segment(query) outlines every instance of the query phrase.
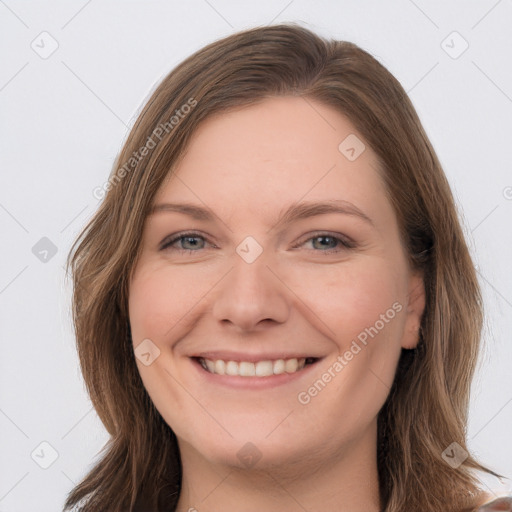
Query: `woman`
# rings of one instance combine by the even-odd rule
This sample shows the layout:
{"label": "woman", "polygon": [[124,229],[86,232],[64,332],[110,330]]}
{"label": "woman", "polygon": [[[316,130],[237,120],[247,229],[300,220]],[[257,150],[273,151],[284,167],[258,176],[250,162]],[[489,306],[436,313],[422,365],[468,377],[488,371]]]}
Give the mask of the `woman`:
{"label": "woman", "polygon": [[74,318],[80,362],[91,400],[111,436],[100,461],[68,497],[66,508],[85,500],[83,511],[197,511],[302,510],[386,512],[491,510],[491,496],[483,492],[472,469],[499,476],[469,455],[465,439],[470,385],[478,354],[482,320],[480,291],[446,177],[413,107],[397,80],[369,54],[349,42],[327,41],[296,25],[279,25],[240,32],[203,48],[179,65],[156,89],[131,130],[108,182],[99,190],[106,198],[71,251],[69,263],[74,277]]}

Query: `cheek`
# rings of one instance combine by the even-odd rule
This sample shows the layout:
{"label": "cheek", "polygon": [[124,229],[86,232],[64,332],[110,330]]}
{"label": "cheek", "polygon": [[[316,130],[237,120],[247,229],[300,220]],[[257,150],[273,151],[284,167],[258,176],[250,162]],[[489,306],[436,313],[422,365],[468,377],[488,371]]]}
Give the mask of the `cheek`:
{"label": "cheek", "polygon": [[186,438],[187,426],[194,424],[197,419],[194,415],[198,411],[189,405],[190,398],[177,383],[173,376],[177,376],[179,382],[185,381],[172,348],[174,342],[185,336],[194,322],[193,318],[200,306],[201,300],[212,285],[207,276],[192,265],[184,266],[178,269],[163,265],[144,262],[136,271],[130,284],[129,299],[129,317],[134,348],[144,340],[149,339],[157,345],[160,351],[158,356],[148,367],[137,360],[137,366],[144,385],[155,406],[170,426]]}
{"label": "cheek", "polygon": [[[331,407],[333,402],[340,404],[340,411],[345,411],[348,404],[355,414],[367,415],[368,422],[376,415],[387,395],[394,379],[397,363],[400,356],[405,307],[403,303],[403,279],[394,270],[392,262],[384,259],[373,258],[354,262],[350,265],[326,268],[322,272],[302,273],[299,295],[308,298],[308,304],[329,328],[329,338],[333,344],[333,354],[322,368],[322,372],[331,372],[325,377],[334,383],[329,390],[316,402]],[[333,413],[333,418],[338,418],[338,414]]]}
{"label": "cheek", "polygon": [[[403,293],[400,277],[393,271],[393,267],[388,260],[377,258],[361,259],[359,261],[349,262],[345,265],[333,265],[302,272],[297,272],[290,287],[303,299],[318,318],[327,327],[326,335],[335,342],[340,351],[345,351],[353,339],[364,338],[364,334],[377,324],[381,340],[394,337],[400,331],[402,316],[397,313],[397,309],[404,309],[394,304],[401,301]],[[381,319],[384,314],[384,327]]]}
{"label": "cheek", "polygon": [[[321,332],[338,346],[338,351],[346,351],[346,345],[370,328],[385,314],[400,297],[400,281],[387,260],[376,258],[362,258],[357,261],[333,265],[278,265],[275,269],[292,293],[277,287],[275,293],[288,294],[290,303],[295,303],[297,309]],[[147,264],[135,273],[130,289],[129,300],[129,313],[134,345],[147,338],[163,343],[177,338],[196,320],[198,315],[204,314],[205,305],[212,306],[209,295],[215,296],[214,287],[219,284],[224,272],[218,266],[198,265],[184,265],[177,267]],[[381,335],[398,331],[400,314],[387,324]]]}
{"label": "cheek", "polygon": [[180,330],[194,314],[195,308],[200,306],[201,300],[213,286],[215,282],[208,274],[192,265],[184,266],[178,269],[169,267],[147,265],[135,274],[130,286],[129,301],[129,314],[133,340],[135,344],[146,338],[150,338],[158,343],[163,342],[169,337],[175,337]]}
{"label": "cheek", "polygon": [[[313,281],[311,275],[304,274],[300,293],[304,296],[312,281],[316,283],[315,293],[309,295],[310,304],[332,332],[330,338],[333,343],[333,353],[325,362],[311,381],[311,387],[304,390],[320,415],[325,415],[331,428],[343,423],[349,429],[359,429],[361,425],[372,422],[385,401],[393,382],[401,349],[400,345],[405,314],[403,281],[389,261],[374,259],[345,267],[332,268],[322,277],[318,272]],[[316,384],[320,380],[329,383],[325,386]]]}

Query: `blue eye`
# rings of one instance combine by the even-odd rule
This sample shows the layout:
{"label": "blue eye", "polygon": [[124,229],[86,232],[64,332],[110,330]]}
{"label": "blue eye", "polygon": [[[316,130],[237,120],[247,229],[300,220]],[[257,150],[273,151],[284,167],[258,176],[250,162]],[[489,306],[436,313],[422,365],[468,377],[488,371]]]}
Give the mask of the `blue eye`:
{"label": "blue eye", "polygon": [[[306,244],[308,242],[312,242],[313,246],[313,251],[317,252],[328,253],[328,254],[340,252],[344,250],[353,248],[357,245],[348,239],[328,233],[318,233],[311,237],[305,240],[293,247],[295,249]],[[179,252],[191,253],[200,251],[205,248],[207,241],[202,235],[194,232],[181,233],[169,239],[164,240],[160,246],[160,250],[175,250]],[[320,245],[315,245],[315,241],[321,241]],[[181,246],[175,244],[181,244]],[[314,249],[320,249],[317,251]]]}
{"label": "blue eye", "polygon": [[181,234],[169,240],[163,242],[159,250],[169,249],[178,242],[183,242],[186,244],[191,244],[192,248],[182,247],[175,247],[176,250],[183,252],[195,252],[198,250],[203,248],[200,243],[194,242],[194,240],[200,239],[205,241],[204,237],[196,233],[187,233]]}
{"label": "blue eye", "polygon": [[[301,247],[299,246],[304,245],[308,242],[312,242],[313,247],[315,247],[315,241],[327,241],[327,243],[319,245],[321,251],[316,251],[330,254],[339,252],[345,249],[350,249],[355,247],[355,243],[345,238],[339,237],[329,233],[318,233],[295,246],[294,248]],[[316,247],[318,248],[318,244]]]}

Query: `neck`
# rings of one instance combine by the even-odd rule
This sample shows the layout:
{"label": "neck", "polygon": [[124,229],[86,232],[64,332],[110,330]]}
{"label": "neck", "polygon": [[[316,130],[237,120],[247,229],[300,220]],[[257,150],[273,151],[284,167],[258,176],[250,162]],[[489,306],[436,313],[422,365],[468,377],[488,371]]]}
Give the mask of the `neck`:
{"label": "neck", "polygon": [[294,511],[301,512],[376,512],[380,511],[376,445],[376,423],[340,454],[331,453],[327,455],[320,450],[316,453],[304,452],[298,461],[263,466],[258,464],[253,469],[242,469],[237,465],[216,464],[206,460],[188,444],[180,442],[183,472],[182,488],[176,512],[251,512],[255,510],[264,510],[268,512]]}

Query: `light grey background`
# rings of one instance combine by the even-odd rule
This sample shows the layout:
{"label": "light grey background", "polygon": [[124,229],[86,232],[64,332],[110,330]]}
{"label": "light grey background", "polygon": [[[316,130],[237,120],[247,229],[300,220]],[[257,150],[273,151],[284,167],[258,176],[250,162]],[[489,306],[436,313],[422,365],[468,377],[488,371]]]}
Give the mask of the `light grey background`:
{"label": "light grey background", "polygon": [[[116,155],[141,106],[159,80],[186,56],[213,40],[251,26],[295,20],[321,34],[355,42],[373,54],[400,80],[416,107],[447,174],[457,200],[484,294],[487,313],[486,347],[474,386],[468,444],[482,462],[511,478],[512,474],[512,373],[512,271],[512,143],[512,2],[507,0],[463,1],[314,1],[293,0],[241,2],[231,0],[157,1],[116,1],[106,0],[38,2],[0,0],[0,103],[1,107],[0,268],[0,512],[60,511],[66,494],[86,472],[108,437],[88,399],[78,366],[70,317],[69,286],[65,284],[63,266],[72,241],[99,205],[91,191],[106,181]],[[498,494],[511,484],[485,479],[486,485]],[[53,257],[47,241],[39,241],[46,236],[58,251]]]}

